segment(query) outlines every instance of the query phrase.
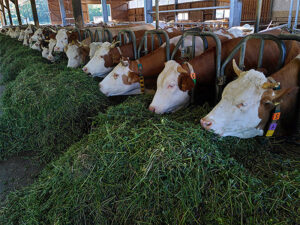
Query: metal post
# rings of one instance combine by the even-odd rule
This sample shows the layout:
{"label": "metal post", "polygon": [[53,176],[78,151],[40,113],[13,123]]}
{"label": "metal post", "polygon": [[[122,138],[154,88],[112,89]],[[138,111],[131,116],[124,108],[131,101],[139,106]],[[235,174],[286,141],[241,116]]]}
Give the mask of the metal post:
{"label": "metal post", "polygon": [[144,13],[145,23],[151,23],[153,22],[153,18],[151,14],[149,12],[153,11],[152,10],[152,0],[144,0]]}
{"label": "metal post", "polygon": [[259,28],[261,16],[262,4],[262,0],[257,0],[256,15],[255,31],[254,31],[255,33],[259,32]]}
{"label": "metal post", "polygon": [[288,29],[291,29],[292,27],[292,18],[293,8],[293,4],[294,0],[291,0],[289,12],[288,23]]}
{"label": "metal post", "polygon": [[39,25],[39,21],[36,7],[36,3],[35,0],[30,0],[31,4],[32,12],[35,25],[36,26],[38,27]]}
{"label": "metal post", "polygon": [[62,21],[62,26],[66,26],[67,22],[66,24],[66,14],[64,4],[64,0],[59,0],[59,4],[60,10]]}
{"label": "metal post", "polygon": [[20,13],[18,2],[18,0],[15,0],[14,2],[17,16],[19,25],[22,25],[22,22],[21,18]]}
{"label": "metal post", "polygon": [[[178,0],[175,0],[175,10],[179,9],[178,8]],[[175,12],[175,22],[178,22],[178,14],[179,13]]]}
{"label": "metal post", "polygon": [[297,1],[296,9],[295,22],[294,23],[293,30],[297,29],[298,19],[299,12],[299,8],[300,0]]}
{"label": "metal post", "polygon": [[10,10],[9,4],[9,0],[5,0],[6,6],[8,13],[10,24],[10,26],[13,26],[13,23]]}
{"label": "metal post", "polygon": [[108,16],[107,5],[106,0],[101,0],[102,6],[103,19],[104,23],[107,23],[108,21]]}
{"label": "metal post", "polygon": [[242,1],[240,0],[230,0],[230,9],[229,26],[230,28],[234,26],[240,26],[241,19],[242,5]]}
{"label": "metal post", "polygon": [[160,29],[159,28],[159,0],[155,0],[156,14],[156,30]]}

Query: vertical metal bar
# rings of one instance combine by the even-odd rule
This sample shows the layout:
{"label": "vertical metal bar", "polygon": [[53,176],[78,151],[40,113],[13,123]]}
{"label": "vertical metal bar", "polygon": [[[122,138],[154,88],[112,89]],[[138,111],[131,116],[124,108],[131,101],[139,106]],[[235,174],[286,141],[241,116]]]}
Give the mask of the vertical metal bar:
{"label": "vertical metal bar", "polygon": [[263,39],[262,38],[261,42],[259,55],[258,66],[256,67],[261,68],[262,66],[262,62],[263,58],[264,48],[265,40]]}
{"label": "vertical metal bar", "polygon": [[64,4],[64,0],[59,0],[59,4],[60,10],[62,21],[62,26],[66,26],[67,22],[66,24],[66,14]]}
{"label": "vertical metal bar", "polygon": [[103,19],[104,23],[107,23],[108,21],[108,16],[107,5],[106,0],[101,0],[102,6]]}
{"label": "vertical metal bar", "polygon": [[[179,9],[178,8],[178,0],[175,0],[174,7],[175,5],[175,10]],[[179,13],[175,12],[175,22],[178,22],[178,14]]]}
{"label": "vertical metal bar", "polygon": [[259,32],[259,28],[261,16],[262,4],[262,0],[257,0],[256,15],[255,31],[254,31],[255,33]]}
{"label": "vertical metal bar", "polygon": [[155,34],[151,33],[151,50],[154,51],[154,35]]}
{"label": "vertical metal bar", "polygon": [[288,23],[288,28],[291,29],[292,27],[292,18],[293,8],[293,4],[294,0],[291,0],[289,12]]}
{"label": "vertical metal bar", "polygon": [[193,35],[192,38],[192,58],[196,57],[195,56],[195,35]]}
{"label": "vertical metal bar", "polygon": [[160,29],[159,28],[159,0],[155,0],[156,14],[156,30]]}
{"label": "vertical metal bar", "polygon": [[295,22],[294,23],[293,30],[296,29],[297,29],[298,20],[299,10],[300,0],[297,1],[296,9]]}
{"label": "vertical metal bar", "polygon": [[240,26],[241,19],[242,5],[242,1],[240,0],[230,0],[230,9],[229,26],[230,28],[234,26]]}
{"label": "vertical metal bar", "polygon": [[240,51],[239,66],[242,70],[243,70],[245,66],[244,65],[244,61],[245,57],[246,47],[247,41],[245,41],[241,46]]}
{"label": "vertical metal bar", "polygon": [[148,13],[152,11],[152,0],[144,0],[144,13],[145,23],[152,23],[153,21],[153,17],[151,13]]}

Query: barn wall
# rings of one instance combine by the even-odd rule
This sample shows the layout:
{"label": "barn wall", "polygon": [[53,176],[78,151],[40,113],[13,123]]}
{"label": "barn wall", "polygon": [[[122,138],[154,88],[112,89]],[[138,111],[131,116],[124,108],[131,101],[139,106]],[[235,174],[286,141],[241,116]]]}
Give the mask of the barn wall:
{"label": "barn wall", "polygon": [[[243,0],[242,15],[242,21],[253,21],[253,23],[255,19],[256,7],[256,0]],[[213,10],[208,10],[204,11],[189,12],[189,18],[190,20],[202,22],[206,20],[211,20],[213,17]],[[201,1],[195,2],[178,4],[178,9],[190,8],[194,8],[214,6],[214,1]],[[263,0],[262,12],[261,21],[263,23],[268,23],[270,20],[270,14],[271,4],[272,0]],[[129,21],[140,21],[144,20],[144,8],[138,8],[136,9],[129,9],[128,11],[129,17]],[[174,13],[161,13],[160,16],[160,20],[165,20],[169,21],[175,19]],[[217,6],[229,5],[230,0],[217,0]],[[174,9],[176,5],[172,5],[164,6],[160,6],[159,9],[162,10]],[[152,9],[155,11],[155,8]],[[276,1],[282,1],[278,0]]]}
{"label": "barn wall", "polygon": [[[273,0],[272,16],[272,20],[278,22],[282,23],[287,23],[289,14],[290,0]],[[294,0],[292,17],[293,15],[293,22],[296,12],[296,6],[297,0]],[[299,19],[298,22],[300,21]]]}
{"label": "barn wall", "polygon": [[[113,20],[124,21],[128,21],[128,4],[125,2],[119,2],[121,3],[108,1],[106,3],[111,5],[111,11],[112,15],[111,15]],[[51,22],[53,24],[62,24],[62,22],[59,5],[59,0],[48,0]],[[89,23],[90,21],[89,15],[88,12],[88,4],[101,4],[100,0],[81,0],[82,4],[83,18],[85,23]],[[72,4],[72,0],[64,0],[64,5],[66,13],[67,22],[73,24],[74,22]]]}

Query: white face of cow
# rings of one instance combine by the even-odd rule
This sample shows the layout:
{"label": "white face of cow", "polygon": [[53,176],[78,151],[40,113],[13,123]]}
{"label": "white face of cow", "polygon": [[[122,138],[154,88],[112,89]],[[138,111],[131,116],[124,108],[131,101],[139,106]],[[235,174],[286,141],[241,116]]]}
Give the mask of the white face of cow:
{"label": "white face of cow", "polygon": [[101,42],[95,42],[91,43],[89,47],[90,47],[90,50],[89,55],[90,59],[94,57],[92,56],[94,56],[96,51],[100,48],[103,43]]}
{"label": "white face of cow", "polygon": [[41,46],[40,48],[41,41],[38,41],[34,43],[31,47],[33,50],[41,51]]}
{"label": "white face of cow", "polygon": [[29,25],[25,30],[25,34],[29,34],[33,33],[32,25]]}
{"label": "white face of cow", "polygon": [[31,38],[33,40],[31,41],[36,41],[44,39],[43,32],[44,31],[40,28],[36,30]]}
{"label": "white face of cow", "polygon": [[68,45],[68,38],[67,31],[66,29],[63,29],[59,30],[56,36],[57,43],[56,44],[56,45],[54,49],[55,52],[63,52],[65,47]]}
{"label": "white face of cow", "polygon": [[47,58],[49,60],[53,62],[55,60],[53,55],[52,55],[54,47],[56,44],[56,40],[54,39],[50,39],[49,44],[49,54]]}
{"label": "white face of cow", "polygon": [[45,47],[42,47],[42,57],[48,59],[49,51],[49,49]]}
{"label": "white face of cow", "polygon": [[157,84],[157,90],[154,97],[152,102],[150,105],[149,109],[154,112],[160,114],[171,112],[174,112],[185,106],[189,103],[190,95],[189,97],[188,91],[183,91],[179,89],[178,82],[178,78],[180,74],[177,70],[178,66],[181,66],[175,61],[170,59],[165,65],[165,67],[158,77]]}
{"label": "white face of cow", "polygon": [[23,44],[24,46],[28,46],[29,44],[29,35],[27,34],[26,33],[24,37]]}
{"label": "white face of cow", "polygon": [[201,124],[204,128],[222,136],[234,136],[242,138],[250,138],[259,135],[259,136],[263,135],[263,130],[257,128],[261,120],[259,117],[259,108],[262,96],[266,89],[263,89],[263,85],[267,80],[263,73],[253,70],[248,71],[240,74],[239,78],[228,84],[225,88],[222,95],[222,99],[206,117],[201,120]]}
{"label": "white face of cow", "polygon": [[81,59],[80,53],[79,51],[79,47],[77,45],[69,44],[67,48],[66,54],[68,58],[68,63],[67,67],[74,68],[76,68],[80,66],[82,60]]}
{"label": "white face of cow", "polygon": [[25,32],[24,30],[21,30],[18,40],[21,41],[23,41],[24,40]]}
{"label": "white face of cow", "polygon": [[139,94],[141,93],[140,88],[140,83],[138,82],[133,82],[132,83],[128,76],[130,70],[127,62],[122,63],[124,64],[120,63],[107,75],[99,85],[100,89],[101,92],[107,96],[129,95],[135,94]]}
{"label": "white face of cow", "polygon": [[100,76],[100,77],[105,75],[112,70],[112,67],[105,67],[105,62],[103,58],[104,55],[108,54],[112,44],[108,42],[104,42],[101,46],[101,47],[97,49],[93,58],[83,67],[83,71],[88,74],[90,74],[93,76]]}

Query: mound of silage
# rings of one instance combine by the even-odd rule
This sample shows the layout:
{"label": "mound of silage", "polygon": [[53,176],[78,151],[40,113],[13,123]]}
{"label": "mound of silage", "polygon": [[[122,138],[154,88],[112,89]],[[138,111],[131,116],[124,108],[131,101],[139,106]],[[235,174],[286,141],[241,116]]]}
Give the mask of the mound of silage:
{"label": "mound of silage", "polygon": [[97,83],[91,79],[79,69],[71,69],[67,68],[65,62],[54,64],[50,64],[41,57],[41,53],[24,46],[17,41],[5,36],[0,35],[0,71],[3,76],[3,82],[7,82],[6,87],[1,100],[1,110],[3,113],[0,118],[0,158],[4,158],[13,154],[23,151],[32,151],[36,152],[40,159],[48,161],[56,155],[81,138],[89,130],[93,116],[97,115],[99,111],[103,111],[107,107],[108,103],[107,98],[102,95],[99,91]]}
{"label": "mound of silage", "polygon": [[[291,165],[297,162],[290,160],[277,160],[266,149],[260,149],[254,140],[241,140],[232,138],[220,139],[202,130],[199,125],[199,118],[205,114],[208,109],[199,107],[182,111],[173,115],[162,116],[154,115],[145,109],[151,98],[145,96],[137,96],[129,99],[122,104],[109,108],[106,113],[100,113],[94,123],[92,132],[78,143],[74,145],[57,161],[44,170],[37,182],[21,191],[11,194],[5,208],[1,209],[0,224],[199,224],[299,224],[297,208],[299,201],[299,171]],[[252,161],[253,166],[250,170],[244,167],[248,160]],[[255,159],[260,156],[268,157],[260,163]],[[265,171],[257,174],[255,167]],[[236,154],[246,156],[237,159]],[[268,162],[268,167],[263,163]]]}

